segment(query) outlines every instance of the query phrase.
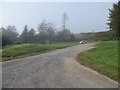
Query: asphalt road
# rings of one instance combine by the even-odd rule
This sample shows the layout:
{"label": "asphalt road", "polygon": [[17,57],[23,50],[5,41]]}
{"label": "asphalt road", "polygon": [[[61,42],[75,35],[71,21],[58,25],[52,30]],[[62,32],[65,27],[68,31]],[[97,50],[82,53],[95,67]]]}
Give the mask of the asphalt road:
{"label": "asphalt road", "polygon": [[88,68],[81,65],[74,59],[77,54],[78,53],[91,48],[93,44],[82,44],[84,45],[80,45],[66,48],[39,55],[27,57],[28,58],[24,58],[11,61],[4,62],[2,65],[2,80],[3,78],[2,84],[3,88],[117,88],[118,86],[118,84],[114,81],[113,81],[106,77],[102,75],[101,75],[94,71]]}

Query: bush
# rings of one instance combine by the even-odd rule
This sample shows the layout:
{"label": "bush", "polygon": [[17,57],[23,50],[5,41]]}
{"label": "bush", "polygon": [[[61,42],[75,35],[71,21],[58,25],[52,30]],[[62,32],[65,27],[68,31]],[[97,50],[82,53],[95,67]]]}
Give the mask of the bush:
{"label": "bush", "polygon": [[9,45],[13,44],[13,43],[8,36],[2,35],[2,46]]}

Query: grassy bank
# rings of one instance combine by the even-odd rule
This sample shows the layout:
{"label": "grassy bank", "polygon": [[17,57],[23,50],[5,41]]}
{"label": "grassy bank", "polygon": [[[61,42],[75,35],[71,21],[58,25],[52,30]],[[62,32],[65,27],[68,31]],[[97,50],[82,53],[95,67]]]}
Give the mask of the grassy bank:
{"label": "grassy bank", "polygon": [[47,44],[27,44],[13,45],[3,47],[2,52],[2,61],[7,61],[8,60],[20,58],[30,56],[39,54],[51,51],[58,49],[59,49],[75,45],[77,45],[77,43],[69,42],[71,43],[61,43]]}
{"label": "grassy bank", "polygon": [[116,41],[103,41],[105,42],[100,42],[95,45],[95,48],[92,49],[78,54],[77,57],[78,62],[79,62],[84,65],[89,67],[101,73],[102,74],[106,75],[106,76],[110,77],[110,78],[115,80],[118,81],[118,42]]}

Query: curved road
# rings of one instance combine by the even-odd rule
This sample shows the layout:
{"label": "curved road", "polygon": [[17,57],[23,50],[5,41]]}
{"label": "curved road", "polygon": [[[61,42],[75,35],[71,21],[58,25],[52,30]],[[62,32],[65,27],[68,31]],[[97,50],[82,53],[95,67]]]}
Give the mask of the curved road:
{"label": "curved road", "polygon": [[39,55],[29,57],[15,60],[4,62],[2,64],[2,75],[3,83],[2,81],[3,88],[117,88],[118,86],[118,84],[114,81],[113,81],[106,77],[102,75],[101,75],[94,71],[77,63],[75,59],[74,58],[78,53],[91,48],[93,44],[82,44],[84,45],[80,45],[66,48]]}

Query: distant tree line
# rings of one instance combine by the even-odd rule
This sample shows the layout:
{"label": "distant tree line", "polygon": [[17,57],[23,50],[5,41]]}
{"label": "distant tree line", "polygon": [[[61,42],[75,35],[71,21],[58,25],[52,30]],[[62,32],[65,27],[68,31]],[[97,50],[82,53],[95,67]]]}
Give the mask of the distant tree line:
{"label": "distant tree line", "polygon": [[78,41],[84,40],[91,41],[104,41],[115,40],[114,37],[113,33],[114,34],[112,31],[105,31],[103,32],[95,32],[83,33],[77,34],[75,35],[75,39]]}
{"label": "distant tree line", "polygon": [[120,39],[120,8],[120,0],[118,3],[114,4],[112,9],[109,9],[109,19],[107,24],[108,24],[110,30],[105,32],[91,33],[85,33],[76,35],[70,32],[70,30],[66,28],[66,22],[68,18],[66,13],[63,14],[63,28],[60,30],[56,29],[53,24],[44,20],[38,25],[38,29],[36,30],[32,28],[30,30],[26,24],[25,26],[22,33],[20,34],[18,34],[15,26],[13,25],[14,26],[9,25],[9,26],[5,28],[3,27],[0,28],[0,33],[3,33],[1,34],[0,35],[0,40],[2,40],[2,44],[3,46],[13,44],[30,43],[39,43],[44,44],[48,43],[61,42],[77,41],[85,39],[86,40],[115,40]]}
{"label": "distant tree line", "polygon": [[64,29],[59,30],[55,29],[53,24],[51,23],[49,23],[44,20],[38,25],[38,30],[34,30],[33,28],[29,29],[28,30],[28,26],[26,24],[25,26],[22,33],[20,34],[18,34],[15,26],[14,25],[12,26],[10,25],[6,28],[2,27],[1,29],[0,27],[0,31],[2,34],[1,36],[0,34],[0,38],[2,38],[2,43],[3,47],[5,45],[15,44],[30,43],[39,43],[44,44],[48,43],[61,42],[65,42],[74,41],[75,39],[74,34],[69,31],[71,30],[66,29],[62,30]]}

